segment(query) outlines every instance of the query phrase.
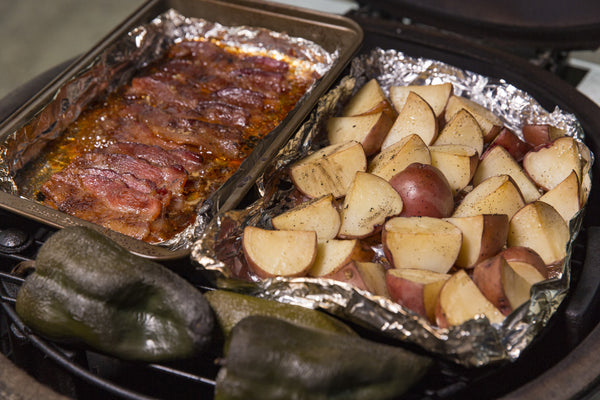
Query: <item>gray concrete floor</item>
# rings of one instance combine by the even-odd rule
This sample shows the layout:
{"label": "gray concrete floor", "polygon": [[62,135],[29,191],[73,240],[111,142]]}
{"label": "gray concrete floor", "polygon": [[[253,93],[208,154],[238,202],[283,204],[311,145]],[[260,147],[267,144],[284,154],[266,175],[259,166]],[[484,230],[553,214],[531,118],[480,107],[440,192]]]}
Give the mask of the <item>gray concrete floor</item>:
{"label": "gray concrete floor", "polygon": [[52,67],[76,56],[89,49],[142,4],[143,0],[0,0],[0,98],[37,75]]}

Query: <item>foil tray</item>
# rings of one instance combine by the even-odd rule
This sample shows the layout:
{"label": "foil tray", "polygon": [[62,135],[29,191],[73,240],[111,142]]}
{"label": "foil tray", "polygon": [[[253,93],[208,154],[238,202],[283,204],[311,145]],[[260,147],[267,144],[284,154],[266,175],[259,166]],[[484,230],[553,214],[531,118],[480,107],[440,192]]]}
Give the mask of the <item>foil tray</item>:
{"label": "foil tray", "polygon": [[[594,155],[583,143],[585,133],[576,116],[558,108],[547,111],[532,96],[502,79],[495,79],[431,59],[410,57],[399,50],[376,48],[353,59],[349,74],[340,78],[339,83],[324,95],[311,115],[289,142],[273,160],[272,165],[258,182],[262,197],[245,209],[226,212],[219,215],[210,222],[192,249],[191,258],[200,273],[217,287],[277,301],[321,310],[387,337],[417,346],[432,354],[466,367],[479,367],[517,360],[552,317],[567,295],[571,278],[571,259],[574,242],[581,228],[585,209],[570,221],[569,228],[571,236],[566,248],[568,254],[562,262],[555,266],[550,278],[533,286],[530,299],[512,312],[501,324],[492,324],[482,314],[462,324],[448,328],[439,328],[412,311],[386,298],[358,289],[347,283],[323,278],[301,277],[276,277],[262,280],[254,275],[245,273],[246,269],[241,241],[244,227],[249,225],[272,229],[271,218],[286,209],[285,198],[293,188],[286,168],[322,146],[324,126],[328,118],[335,115],[358,89],[372,78],[376,79],[387,95],[391,86],[452,82],[454,93],[475,100],[500,117],[506,126],[520,136],[523,123],[547,123],[564,129],[566,133],[581,142],[580,154],[590,166],[594,163]],[[591,181],[591,167],[588,172]]]}
{"label": "foil tray", "polygon": [[[278,127],[263,139],[234,175],[219,188],[202,206],[195,224],[184,232],[176,242],[152,244],[141,241],[74,217],[18,195],[10,179],[0,182],[0,207],[12,212],[57,228],[73,225],[84,225],[99,230],[134,253],[151,259],[166,260],[187,257],[193,239],[216,212],[232,209],[239,204],[261,174],[268,162],[287,141],[310,112],[318,100],[335,81],[357,51],[363,41],[363,32],[359,25],[348,18],[294,7],[255,0],[220,1],[216,0],[151,0],[143,5],[95,46],[76,60],[51,82],[13,113],[0,123],[0,159],[5,155],[6,149],[1,146],[7,138],[32,121],[41,111],[50,107],[64,107],[64,101],[59,103],[61,89],[87,73],[109,55],[111,47],[140,27],[150,23],[158,16],[172,10],[188,18],[198,18],[228,27],[249,27],[267,30],[314,43],[332,56],[331,61],[319,80],[308,91]],[[12,173],[4,165],[1,172],[7,177]],[[107,85],[107,82],[94,82],[98,86]]]}

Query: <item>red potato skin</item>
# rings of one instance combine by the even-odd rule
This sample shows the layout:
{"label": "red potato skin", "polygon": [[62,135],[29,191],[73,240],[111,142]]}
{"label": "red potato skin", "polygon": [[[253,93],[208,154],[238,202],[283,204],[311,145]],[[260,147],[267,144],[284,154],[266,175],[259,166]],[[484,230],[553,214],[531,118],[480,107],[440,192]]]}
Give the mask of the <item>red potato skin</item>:
{"label": "red potato skin", "polygon": [[454,196],[447,180],[441,171],[432,165],[419,163],[412,163],[402,171],[392,177],[389,182],[400,195],[402,199],[404,207],[400,216],[408,217],[413,216],[425,216],[439,218],[449,217],[454,210]]}
{"label": "red potato skin", "polygon": [[386,246],[388,232],[387,234],[387,230],[382,228],[380,238],[381,236],[381,242],[382,244],[381,248],[383,252],[385,258],[391,267],[394,265],[394,261],[392,253],[389,250],[387,244]]}
{"label": "red potato skin", "polygon": [[507,261],[500,255],[483,260],[476,265],[473,270],[472,279],[485,297],[495,306],[496,306],[503,315],[507,315],[512,312],[512,308],[504,291],[502,283],[502,263]]}
{"label": "red potato skin", "polygon": [[359,289],[369,291],[354,261],[351,261],[337,271],[335,273],[323,276],[323,278],[326,278],[350,284]]}
{"label": "red potato skin", "polygon": [[504,257],[507,262],[515,261],[527,263],[535,267],[542,275],[546,279],[548,279],[548,268],[545,264],[543,260],[536,251],[530,248],[521,246],[515,246],[511,247],[508,247],[499,254]]}
{"label": "red potato skin", "polygon": [[509,128],[503,127],[484,153],[482,156],[482,160],[484,158],[486,153],[493,147],[498,145],[504,147],[515,160],[519,162],[521,161],[527,152],[533,148],[531,144],[526,142],[522,140],[513,132]]}
{"label": "red potato skin", "polygon": [[483,235],[485,236],[482,241],[482,245],[479,258],[477,262],[479,262],[493,256],[497,255],[502,249],[507,240],[509,228],[509,220],[507,214],[495,214],[491,215],[486,215],[484,219],[484,224]]}
{"label": "red potato skin", "polygon": [[503,126],[498,125],[494,125],[488,132],[484,132],[484,143],[491,143],[497,136],[500,132],[502,130]]}
{"label": "red potato skin", "polygon": [[376,113],[382,112],[389,117],[389,119],[393,122],[396,118],[398,114],[391,103],[387,100],[384,100],[378,104],[373,108],[359,115],[377,114]]}
{"label": "red potato skin", "polygon": [[391,298],[395,302],[409,309],[426,318],[427,318],[427,315],[424,302],[424,284],[422,283],[412,281],[386,273],[386,285]]}
{"label": "red potato skin", "polygon": [[531,124],[522,126],[522,133],[525,141],[534,147],[547,144],[551,142],[551,136],[549,131],[550,127],[546,124]]}
{"label": "red potato skin", "polygon": [[[438,294],[438,298],[436,302],[435,311],[435,322],[438,327],[443,329],[448,327],[449,329],[450,325],[444,312],[439,299],[440,294]],[[441,294],[441,289],[440,292]]]}
{"label": "red potato skin", "polygon": [[389,114],[384,111],[381,116],[378,120],[375,126],[371,129],[371,133],[363,140],[362,144],[366,155],[369,156],[374,154],[379,151],[387,133],[392,126],[394,120],[390,118]]}

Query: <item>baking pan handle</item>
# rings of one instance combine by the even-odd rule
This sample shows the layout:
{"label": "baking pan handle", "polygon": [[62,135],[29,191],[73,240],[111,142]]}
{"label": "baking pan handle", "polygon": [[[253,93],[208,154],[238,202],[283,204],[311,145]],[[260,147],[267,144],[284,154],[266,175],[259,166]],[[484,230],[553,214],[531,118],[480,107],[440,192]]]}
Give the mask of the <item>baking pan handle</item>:
{"label": "baking pan handle", "polygon": [[598,319],[598,305],[600,301],[600,226],[592,226],[587,228],[586,252],[581,274],[576,286],[571,292],[571,298],[567,305],[565,313],[568,345],[574,347],[583,340],[595,325]]}

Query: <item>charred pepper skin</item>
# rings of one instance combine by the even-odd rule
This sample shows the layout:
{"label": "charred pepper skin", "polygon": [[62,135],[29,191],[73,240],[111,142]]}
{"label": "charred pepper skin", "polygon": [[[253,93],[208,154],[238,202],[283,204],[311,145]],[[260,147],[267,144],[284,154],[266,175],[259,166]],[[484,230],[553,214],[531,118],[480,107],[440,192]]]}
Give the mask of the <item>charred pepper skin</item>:
{"label": "charred pepper skin", "polygon": [[25,324],[39,334],[58,341],[84,343],[97,350],[122,359],[152,362],[190,357],[207,348],[212,342],[216,324],[212,310],[202,293],[181,277],[156,262],[136,256],[95,230],[83,227],[69,227],[58,231],[49,238],[40,249],[35,261],[35,271],[27,277],[17,296],[16,311]]}
{"label": "charred pepper skin", "polygon": [[299,326],[277,318],[265,316],[251,316],[243,319],[233,328],[228,344],[228,349],[224,364],[217,377],[214,400],[292,400],[374,400],[397,399],[424,376],[433,363],[432,359],[403,349],[370,341],[356,336],[342,335]]}

